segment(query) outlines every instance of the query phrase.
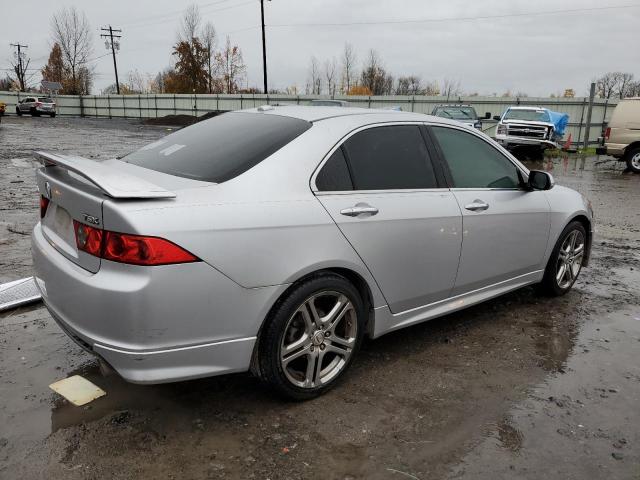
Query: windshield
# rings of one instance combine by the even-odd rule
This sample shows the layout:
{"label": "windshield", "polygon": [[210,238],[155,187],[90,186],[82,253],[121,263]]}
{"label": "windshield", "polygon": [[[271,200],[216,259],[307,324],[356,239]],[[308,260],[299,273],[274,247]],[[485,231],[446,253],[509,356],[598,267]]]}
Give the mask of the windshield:
{"label": "windshield", "polygon": [[283,147],[311,127],[311,123],[299,119],[277,115],[256,113],[234,113],[223,114],[182,129],[125,156],[121,160],[149,169],[181,177],[210,182],[219,183],[229,180],[245,172]]}
{"label": "windshield", "polygon": [[543,110],[533,109],[529,110],[521,109],[509,109],[505,114],[503,120],[517,120],[530,121],[551,122],[547,111]]}
{"label": "windshield", "polygon": [[437,107],[433,115],[437,116],[457,120],[477,120],[477,115],[475,110],[473,107],[451,106],[444,107]]}

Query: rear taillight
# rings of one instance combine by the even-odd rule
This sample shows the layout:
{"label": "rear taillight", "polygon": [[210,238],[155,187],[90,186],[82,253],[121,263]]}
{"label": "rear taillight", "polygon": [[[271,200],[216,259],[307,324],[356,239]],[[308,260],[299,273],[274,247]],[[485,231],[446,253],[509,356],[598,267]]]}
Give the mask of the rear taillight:
{"label": "rear taillight", "polygon": [[95,256],[101,257],[102,250],[103,230],[92,227],[76,221],[74,219],[74,228],[77,248],[80,250]]}
{"label": "rear taillight", "polygon": [[42,104],[41,102],[36,102],[36,107],[40,107]]}
{"label": "rear taillight", "polygon": [[74,221],[75,236],[78,249],[95,256],[109,260],[122,263],[148,266],[195,262],[200,260],[187,251],[167,240],[161,238],[118,233],[99,229]]}
{"label": "rear taillight", "polygon": [[606,140],[609,140],[611,131],[611,128],[609,127],[607,127],[605,131],[605,135],[604,136]]}
{"label": "rear taillight", "polygon": [[40,215],[43,219],[45,215],[49,204],[49,199],[41,195],[40,198]]}

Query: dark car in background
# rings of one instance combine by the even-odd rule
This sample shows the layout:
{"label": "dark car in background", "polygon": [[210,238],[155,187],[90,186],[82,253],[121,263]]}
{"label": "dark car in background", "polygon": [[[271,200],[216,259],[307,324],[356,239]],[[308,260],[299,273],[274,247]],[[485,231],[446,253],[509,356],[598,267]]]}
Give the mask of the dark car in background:
{"label": "dark car in background", "polygon": [[[452,104],[448,105],[437,105],[432,112],[432,115],[458,121],[476,129],[482,129],[482,123],[480,118],[479,118],[475,109],[473,106],[460,104]],[[491,116],[490,112],[486,112],[484,119],[489,119]]]}

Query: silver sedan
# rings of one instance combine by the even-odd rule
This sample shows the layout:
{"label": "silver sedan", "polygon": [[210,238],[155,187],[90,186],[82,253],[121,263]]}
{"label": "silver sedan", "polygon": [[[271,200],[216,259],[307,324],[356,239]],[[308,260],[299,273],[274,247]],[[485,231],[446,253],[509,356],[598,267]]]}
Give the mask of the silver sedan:
{"label": "silver sedan", "polygon": [[224,114],[177,131],[118,160],[99,161],[39,152],[43,165],[37,172],[42,217],[32,233],[35,278],[50,313],[68,335],[133,383],[158,383],[251,370],[288,398],[311,399],[332,387],[348,370],[364,337],[372,338],[467,307],[527,285],[536,285],[547,294],[561,295],[569,291],[589,257],[594,219],[589,202],[577,192],[555,184],[548,172],[530,171],[483,133],[446,119],[411,113],[328,107],[266,107]]}

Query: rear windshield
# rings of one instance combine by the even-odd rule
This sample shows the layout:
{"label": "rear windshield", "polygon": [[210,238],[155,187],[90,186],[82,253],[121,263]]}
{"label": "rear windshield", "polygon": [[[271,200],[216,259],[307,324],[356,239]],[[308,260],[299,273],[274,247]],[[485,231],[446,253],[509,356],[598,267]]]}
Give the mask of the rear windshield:
{"label": "rear windshield", "polygon": [[549,122],[550,120],[548,113],[544,110],[535,110],[515,109],[511,109],[506,112],[504,116],[504,120],[513,120],[534,121]]}
{"label": "rear windshield", "polygon": [[457,120],[477,120],[477,115],[475,109],[472,107],[448,106],[446,107],[437,107],[433,115],[437,116]]}
{"label": "rear windshield", "polygon": [[269,114],[231,112],[203,121],[175,132],[122,158],[123,161],[153,170],[181,177],[217,183],[221,183],[242,174],[290,142],[311,127],[311,123],[299,119]]}
{"label": "rear windshield", "polygon": [[48,97],[39,97],[38,100],[39,101],[43,103],[53,103],[53,102],[52,98]]}

